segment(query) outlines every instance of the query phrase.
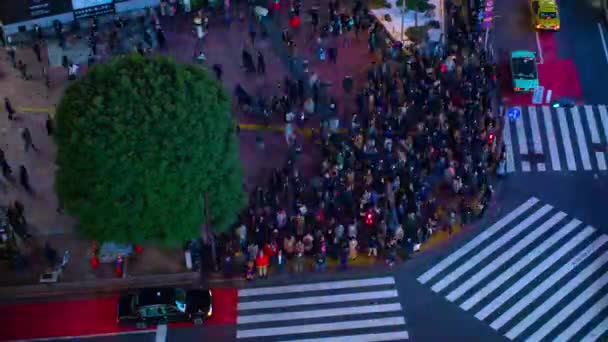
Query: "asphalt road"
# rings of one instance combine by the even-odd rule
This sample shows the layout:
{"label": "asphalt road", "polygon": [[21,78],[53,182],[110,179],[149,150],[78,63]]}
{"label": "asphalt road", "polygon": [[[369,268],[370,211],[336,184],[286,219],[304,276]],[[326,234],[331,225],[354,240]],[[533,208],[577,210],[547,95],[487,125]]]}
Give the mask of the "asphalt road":
{"label": "asphalt road", "polygon": [[[552,92],[551,100],[566,97],[574,98],[579,104],[606,104],[608,100],[608,93],[605,89],[605,83],[608,78],[608,34],[607,25],[602,19],[598,0],[566,1],[557,1],[560,9],[561,28],[559,32],[537,32],[532,29],[529,0],[495,1],[495,13],[493,37],[495,50],[500,56],[503,71],[508,75],[507,58],[509,52],[522,49],[536,52],[539,59],[539,77],[541,85]],[[510,90],[510,82],[507,77],[503,86],[503,97],[513,104],[522,105],[531,105],[531,96],[514,95]]]}
{"label": "asphalt road", "polygon": [[[578,1],[559,1],[562,29],[556,36],[560,48],[559,50],[560,56],[574,60],[576,65],[585,103],[590,104],[608,104],[608,91],[606,91],[606,82],[608,82],[608,33],[606,23],[600,10],[598,0],[582,0]],[[599,33],[602,29],[603,36]]]}

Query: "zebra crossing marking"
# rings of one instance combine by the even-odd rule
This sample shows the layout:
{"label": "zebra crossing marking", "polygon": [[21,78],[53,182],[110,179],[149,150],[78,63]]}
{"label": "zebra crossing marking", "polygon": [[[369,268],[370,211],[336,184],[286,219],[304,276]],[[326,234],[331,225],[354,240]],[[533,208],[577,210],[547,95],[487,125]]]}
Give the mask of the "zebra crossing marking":
{"label": "zebra crossing marking", "polygon": [[388,304],[380,304],[372,306],[356,307],[349,308],[345,310],[345,308],[314,310],[301,311],[281,313],[263,314],[241,316],[237,318],[237,324],[267,322],[314,318],[342,316],[346,314],[357,314],[380,313],[392,312],[401,310],[401,305],[398,303],[392,303]]}
{"label": "zebra crossing marking", "polygon": [[263,328],[239,330],[237,332],[237,338],[265,337],[279,335],[287,335],[307,333],[312,331],[317,332],[324,332],[349,329],[353,329],[353,327],[360,329],[389,326],[404,325],[406,320],[400,316],[398,317],[392,317],[377,319],[373,319],[352,321],[325,323],[281,327]]}
{"label": "zebra crossing marking", "polygon": [[505,145],[506,149],[507,166],[507,173],[511,173],[515,171],[515,163],[513,147],[510,128],[510,120],[506,120],[504,123],[503,132],[503,141]]}
{"label": "zebra crossing marking", "polygon": [[319,339],[310,339],[290,340],[286,342],[351,342],[355,341],[376,342],[386,341],[405,340],[409,339],[409,333],[406,331],[398,331],[396,332],[392,332],[373,334],[366,334],[346,336],[332,337],[327,337]]}
{"label": "zebra crossing marking", "polygon": [[564,212],[559,212],[545,222],[508,250],[503,253],[492,262],[467,280],[454,290],[447,295],[447,299],[452,302],[459,298],[469,290],[509,260],[513,258],[515,255],[523,250],[539,237],[549,230],[565,217],[567,216]]}
{"label": "zebra crossing marking", "polygon": [[584,170],[591,170],[592,168],[590,160],[589,152],[586,141],[585,134],[583,128],[579,111],[577,107],[573,107],[571,110],[571,115],[573,120],[573,124],[575,131],[580,154],[582,161]]}
{"label": "zebra crossing marking", "polygon": [[[553,333],[558,336],[551,341],[568,341],[577,336],[577,340],[593,341],[602,337],[608,332],[608,320],[600,317],[608,308],[608,272],[608,236],[574,218],[567,220],[567,214],[532,198],[506,215],[485,231],[441,260],[416,279],[420,284],[427,284],[433,292],[440,294],[449,302],[453,302],[511,340],[520,339],[531,342],[542,341]],[[486,241],[491,235],[494,240]],[[586,335],[582,340],[579,335]]]}
{"label": "zebra crossing marking", "polygon": [[[496,278],[464,302],[464,303],[459,306],[466,311],[478,303],[485,298],[492,292],[511,278],[556,243],[571,232],[582,223],[575,219],[570,222],[532,251],[525,256]],[[589,236],[593,231],[594,230],[589,230]],[[582,235],[585,237],[588,235]]]}
{"label": "zebra crossing marking", "polygon": [[[594,144],[600,144],[601,141],[598,129],[593,111],[592,106],[586,105],[584,107],[587,123],[588,121],[592,142]],[[601,170],[606,170],[606,162],[604,152],[596,151],[595,154],[598,167]]]}
{"label": "zebra crossing marking", "polygon": [[[237,306],[237,339],[258,338],[272,338],[272,340],[309,341],[389,341],[409,339],[409,332],[402,327],[406,325],[394,277],[377,277],[348,280],[286,285],[243,289],[238,294],[239,302]],[[311,337],[312,334],[330,334],[340,334],[340,336]],[[292,337],[295,335],[301,335],[300,339]]]}
{"label": "zebra crossing marking", "polygon": [[603,321],[584,337],[581,340],[581,342],[591,342],[596,341],[600,338],[602,334],[606,333],[608,330],[608,317],[606,317]]}
{"label": "zebra crossing marking", "polygon": [[[517,119],[516,124],[517,137],[519,145],[519,154],[524,156],[528,155],[528,147],[527,136],[525,130],[524,122],[525,120],[523,115]],[[531,172],[530,162],[528,161],[521,161],[522,172]]]}
{"label": "zebra crossing marking", "polygon": [[284,294],[289,293],[296,293],[327,290],[354,288],[369,286],[388,285],[394,285],[395,281],[393,277],[383,277],[379,278],[372,278],[356,280],[336,281],[307,284],[288,285],[284,286],[265,287],[245,289],[240,290],[238,294],[239,297],[255,296],[262,295],[275,294],[279,292]]}
{"label": "zebra crossing marking", "polygon": [[[577,244],[575,245],[567,244],[565,245],[554,253],[542,263],[537,266],[520,279],[507,290],[474,315],[479,319],[485,319],[495,311],[518,292],[552,266],[569,251],[583,241],[581,240],[575,240],[571,240]],[[596,251],[595,250],[605,243],[598,238],[593,243],[578,254],[576,259],[582,256],[591,254],[587,252],[590,250]],[[493,322],[492,328],[497,329],[496,326],[502,326],[501,321],[497,319],[497,320]],[[569,265],[573,264],[567,264],[564,268],[560,269],[562,273],[568,270]],[[511,306],[510,313],[518,309]]]}
{"label": "zebra crossing marking", "polygon": [[568,341],[596,316],[600,312],[605,309],[608,305],[608,294],[606,294],[597,302],[587,310],[563,332],[558,336],[556,337],[555,341]]}
{"label": "zebra crossing marking", "polygon": [[[533,107],[529,109],[530,124],[532,131],[533,149],[535,154],[543,154],[543,148],[537,114],[536,112],[536,108]],[[537,165],[537,169],[540,171],[546,171],[545,164],[538,162]]]}
{"label": "zebra crossing marking", "polygon": [[514,229],[510,230],[504,235],[485,248],[444,278],[434,285],[431,289],[435,292],[439,292],[449,285],[464,274],[497,250],[506,243],[510,241],[543,216],[550,211],[553,207],[549,205],[545,205],[540,209],[520,223]]}
{"label": "zebra crossing marking", "polygon": [[396,290],[385,290],[381,291],[360,292],[349,294],[332,295],[308,297],[304,297],[289,299],[267,300],[261,301],[238,303],[238,309],[241,310],[264,309],[268,308],[306,305],[311,303],[318,304],[323,304],[347,302],[397,297],[398,295]]}
{"label": "zebra crossing marking", "polygon": [[[561,310],[550,320],[546,323],[529,338],[529,340],[540,340],[561,324],[563,321],[588,300],[604,286],[608,283],[608,274],[605,274],[588,287],[571,302]],[[597,270],[593,268],[596,266],[592,264],[587,268],[590,269],[584,276],[586,278],[592,275]],[[576,285],[568,289],[569,293],[585,279],[578,281]],[[560,295],[563,299],[567,294],[562,294],[563,288],[561,291],[556,293],[554,296]],[[603,256],[602,265],[606,262],[607,251]],[[513,334],[515,337],[519,335],[514,333]],[[539,309],[544,307],[543,305]]]}
{"label": "zebra crossing marking", "polygon": [[505,216],[465,245],[456,251],[419,277],[417,279],[420,283],[424,284],[462,257],[478,246],[494,234],[506,226],[526,211],[540,201],[535,198],[530,198],[524,203]]}
{"label": "zebra crossing marking", "polygon": [[[503,129],[503,140],[507,154],[507,172],[531,172],[592,170],[603,171],[608,171],[608,152],[604,151],[604,147],[608,147],[608,114],[606,105],[587,105],[568,108],[555,108],[546,105],[538,106],[514,107],[523,114],[512,122],[506,119]],[[561,165],[562,160],[566,161],[565,165]]]}
{"label": "zebra crossing marking", "polygon": [[[559,291],[554,294],[541,305],[537,308],[517,325],[507,332],[506,336],[513,339],[520,335],[523,331],[539,319],[543,314],[547,312],[562,300],[567,295],[591,276],[608,262],[608,252],[605,252],[601,257],[595,260],[582,271],[569,281],[565,286],[561,287]],[[569,304],[572,306],[567,315],[568,315],[581,305],[602,287],[606,284],[606,280],[608,280],[608,273],[593,284],[600,286],[595,288],[593,285],[586,289],[588,296],[580,296]],[[562,320],[566,318],[558,313],[553,319],[557,318]],[[544,333],[546,335],[556,327],[559,323],[552,328]],[[536,332],[535,335],[543,334],[542,329]],[[539,340],[543,337],[539,337],[535,340]],[[582,297],[585,299],[581,301]]]}
{"label": "zebra crossing marking", "polygon": [[545,127],[547,133],[547,137],[551,162],[552,169],[555,171],[561,171],[561,167],[559,153],[557,145],[553,123],[551,119],[551,112],[549,107],[545,106],[542,108]]}

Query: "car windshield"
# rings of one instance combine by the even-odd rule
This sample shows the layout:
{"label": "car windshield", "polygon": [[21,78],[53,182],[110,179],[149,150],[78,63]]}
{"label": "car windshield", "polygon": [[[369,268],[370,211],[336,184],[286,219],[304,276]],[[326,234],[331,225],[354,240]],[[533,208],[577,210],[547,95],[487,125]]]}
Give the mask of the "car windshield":
{"label": "car windshield", "polygon": [[536,79],[537,75],[536,66],[534,58],[526,57],[519,57],[513,59],[513,73],[517,78],[528,79]]}
{"label": "car windshield", "polygon": [[553,12],[541,12],[539,15],[541,19],[555,19],[557,17],[557,13]]}

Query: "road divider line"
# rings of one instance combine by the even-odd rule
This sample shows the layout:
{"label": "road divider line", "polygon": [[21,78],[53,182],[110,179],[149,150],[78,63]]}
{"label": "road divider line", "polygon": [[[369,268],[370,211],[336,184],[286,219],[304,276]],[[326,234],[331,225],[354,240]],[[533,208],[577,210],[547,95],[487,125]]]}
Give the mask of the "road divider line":
{"label": "road divider line", "polygon": [[539,33],[540,32],[536,31],[535,35],[539,58],[538,64],[544,64],[544,59],[541,44],[540,40]]}
{"label": "road divider line", "polygon": [[602,45],[604,53],[606,60],[607,65],[608,63],[608,49],[604,34],[604,30],[603,26],[601,22],[598,22],[597,26],[598,26],[599,31]]}

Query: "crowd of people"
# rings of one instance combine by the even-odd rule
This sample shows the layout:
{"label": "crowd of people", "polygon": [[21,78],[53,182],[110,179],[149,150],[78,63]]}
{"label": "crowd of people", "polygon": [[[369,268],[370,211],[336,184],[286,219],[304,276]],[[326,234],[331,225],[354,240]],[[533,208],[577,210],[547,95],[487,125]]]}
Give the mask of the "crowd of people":
{"label": "crowd of people", "polygon": [[[341,48],[349,45],[351,40],[366,36],[370,59],[382,58],[370,64],[365,82],[353,85],[353,79],[345,79],[342,90],[354,93],[349,104],[341,103],[351,112],[339,113],[337,100],[323,96],[325,86],[318,75],[304,65],[304,74],[285,78],[277,88],[277,94],[268,100],[251,97],[239,84],[235,94],[242,109],[261,113],[268,123],[275,115],[285,118],[286,141],[289,151],[284,167],[275,169],[268,183],[252,190],[249,207],[241,216],[233,236],[221,237],[220,257],[225,260],[225,269],[232,268],[234,255],[244,257],[246,279],[267,278],[269,267],[281,272],[288,267],[295,272],[303,272],[309,259],[313,261],[315,270],[324,271],[329,258],[334,258],[344,269],[362,253],[372,258],[382,258],[392,266],[402,254],[414,251],[437,230],[451,231],[455,225],[468,222],[484,211],[493,192],[490,179],[492,169],[503,154],[497,139],[501,118],[493,107],[493,94],[496,87],[496,69],[482,48],[478,34],[465,21],[460,7],[447,2],[447,48],[439,49],[425,42],[405,49],[398,43],[384,44],[385,30],[360,0],[348,8],[333,0],[325,8],[312,8],[308,12],[315,49],[320,62],[338,63],[337,56]],[[305,178],[298,159],[303,151],[304,138],[297,136],[295,127],[312,118],[316,121],[320,117],[320,126],[315,130],[322,156],[317,177]],[[300,25],[301,2],[291,1],[289,11],[290,19],[281,34],[290,62],[297,57],[294,38]],[[264,57],[259,51],[255,56],[244,50],[242,54],[244,72],[262,74],[266,72]],[[92,55],[96,54],[97,26],[94,22],[90,29],[89,45]],[[156,39],[161,49],[165,38],[156,19]],[[25,151],[37,149],[31,138],[24,132]],[[22,187],[29,189],[27,170],[20,170]],[[338,117],[348,132],[339,131],[330,122]],[[1,152],[0,164],[6,177],[11,171]],[[222,66],[218,64],[211,67],[218,79],[222,78]],[[251,26],[248,33],[253,46],[258,28]],[[280,15],[276,0],[269,8],[270,15]],[[15,111],[7,98],[5,105],[10,119]],[[113,32],[118,32],[124,23],[117,21]],[[266,37],[270,31],[260,28],[261,36]],[[143,53],[143,45],[139,44],[136,51]],[[59,41],[65,41],[58,29]]]}
{"label": "crowd of people", "polygon": [[[256,188],[251,195],[250,204],[235,232],[237,244],[226,238],[225,260],[230,261],[232,255],[242,253],[246,261],[246,278],[267,277],[269,265],[281,272],[289,262],[295,272],[301,272],[308,257],[312,258],[315,270],[324,270],[328,257],[335,258],[344,269],[362,251],[371,257],[383,256],[389,265],[393,265],[401,251],[414,251],[438,229],[450,231],[456,224],[465,223],[483,213],[492,194],[490,175],[501,154],[496,137],[501,119],[493,110],[493,91],[496,87],[496,68],[483,51],[478,34],[468,30],[459,7],[448,5],[452,25],[448,27],[446,51],[425,44],[411,47],[405,54],[399,44],[387,44],[382,60],[371,64],[366,81],[356,92],[354,113],[342,121],[348,129],[348,134],[340,134],[322,119],[318,132],[323,159],[318,177],[305,180],[297,160],[303,146],[293,127],[305,116],[319,114],[320,84],[319,75],[310,72],[307,80],[286,78],[281,93],[261,110],[285,117],[289,153],[285,167],[276,169],[267,185]],[[320,25],[320,15],[314,13],[311,21],[319,46],[319,59],[324,61],[323,49],[327,40],[354,33],[356,37],[368,33],[368,45],[371,57],[381,45],[378,37],[386,36],[381,26],[359,0],[351,9],[341,8],[337,1],[330,1],[326,25]],[[327,114],[331,117],[339,116],[335,101],[330,99]],[[283,40],[287,47],[293,44],[290,33],[291,28],[283,31]],[[335,52],[330,52],[328,62],[336,63]],[[440,205],[445,213],[440,216]]]}

